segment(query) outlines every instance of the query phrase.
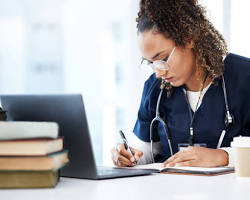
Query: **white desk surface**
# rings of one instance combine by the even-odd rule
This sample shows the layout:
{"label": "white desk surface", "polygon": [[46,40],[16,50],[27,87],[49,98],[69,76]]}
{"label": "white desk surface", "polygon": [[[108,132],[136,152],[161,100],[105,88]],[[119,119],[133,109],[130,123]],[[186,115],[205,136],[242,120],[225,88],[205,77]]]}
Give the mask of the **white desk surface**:
{"label": "white desk surface", "polygon": [[136,177],[112,179],[106,180],[88,180],[80,179],[62,178],[56,187],[52,189],[18,189],[0,190],[0,199],[3,200],[79,200],[81,199],[86,200],[129,200],[133,199],[154,200],[162,199],[169,200],[230,200],[250,200],[250,178],[246,179],[238,179],[235,174],[231,174],[208,177],[184,175],[154,174],[153,175]]}

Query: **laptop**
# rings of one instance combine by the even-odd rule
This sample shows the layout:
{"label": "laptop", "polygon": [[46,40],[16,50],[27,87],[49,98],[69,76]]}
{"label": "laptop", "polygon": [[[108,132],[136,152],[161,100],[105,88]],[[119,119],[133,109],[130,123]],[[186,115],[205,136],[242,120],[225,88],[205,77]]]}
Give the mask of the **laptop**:
{"label": "laptop", "polygon": [[57,122],[59,125],[59,135],[64,137],[65,148],[69,150],[69,157],[70,163],[61,170],[61,176],[75,178],[98,179],[103,179],[135,176],[152,174],[152,170],[119,168],[111,167],[97,167],[95,161],[88,127],[87,120],[82,97],[80,94],[70,94],[65,95],[0,95],[3,109],[7,111],[7,121],[46,121]]}

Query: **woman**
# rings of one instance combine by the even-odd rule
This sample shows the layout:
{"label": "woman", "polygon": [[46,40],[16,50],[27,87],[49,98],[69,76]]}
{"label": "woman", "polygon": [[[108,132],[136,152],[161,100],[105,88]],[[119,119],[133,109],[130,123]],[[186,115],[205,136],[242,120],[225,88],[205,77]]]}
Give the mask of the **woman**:
{"label": "woman", "polygon": [[[203,7],[198,4],[196,0],[141,0],[137,21],[139,45],[143,58],[141,66],[153,68],[154,72],[145,83],[137,121],[135,125],[134,132],[141,147],[131,148],[133,155],[129,154],[121,143],[112,149],[112,158],[115,165],[120,166],[134,166],[133,161],[138,161],[143,164],[153,162],[164,162],[164,166],[193,166],[210,167],[225,166],[231,164],[232,156],[230,146],[233,137],[241,135],[250,136],[250,90],[247,85],[250,78],[250,59],[227,53],[227,47],[222,36],[207,19]],[[162,120],[160,124],[158,121],[152,124],[152,131],[150,131],[151,122],[156,117],[157,109]],[[155,108],[160,94],[159,109]],[[150,137],[153,142],[153,149],[150,150]]]}

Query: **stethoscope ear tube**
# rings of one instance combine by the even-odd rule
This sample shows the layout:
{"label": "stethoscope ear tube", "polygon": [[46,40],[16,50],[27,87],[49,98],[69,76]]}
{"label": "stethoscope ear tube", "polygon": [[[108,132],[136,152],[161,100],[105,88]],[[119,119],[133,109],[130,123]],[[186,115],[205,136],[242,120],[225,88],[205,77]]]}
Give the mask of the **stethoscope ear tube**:
{"label": "stethoscope ear tube", "polygon": [[163,124],[164,131],[165,131],[168,143],[171,156],[173,156],[173,150],[171,142],[171,136],[169,132],[168,128],[165,122],[158,116],[159,117],[155,117],[152,121],[150,125],[150,141],[151,145],[150,143],[151,147],[151,159],[154,164],[155,160],[154,162],[153,146],[153,126],[154,122],[158,121],[159,122],[160,122],[162,126]]}
{"label": "stethoscope ear tube", "polygon": [[167,139],[169,146],[171,156],[173,156],[173,151],[171,141],[171,136],[168,129],[167,124],[162,120],[164,119],[161,119],[159,111],[159,107],[162,94],[165,87],[161,89],[157,102],[156,111],[156,115],[154,119],[152,121],[150,125],[150,135],[151,151],[151,157],[153,164],[155,161],[154,162],[153,147],[153,123],[157,121],[162,124],[167,137]]}
{"label": "stethoscope ear tube", "polygon": [[226,129],[222,130],[217,146],[217,148],[220,148],[221,146],[226,133],[231,125],[233,124],[234,120],[234,118],[232,114],[230,113],[229,108],[227,96],[226,86],[224,77],[222,74],[222,87],[224,95],[225,106],[226,110],[225,123],[225,128]]}
{"label": "stethoscope ear tube", "polygon": [[160,118],[158,118],[158,121],[165,127],[163,127],[165,131],[167,138],[169,146],[171,156],[173,156],[173,151],[171,141],[172,137],[171,139],[171,134],[170,134],[167,126],[165,122]]}
{"label": "stethoscope ear tube", "polygon": [[230,113],[229,108],[227,96],[227,94],[225,82],[224,76],[222,74],[222,84],[224,96],[225,105],[226,109],[225,124],[226,128],[228,129],[231,124],[232,126],[234,119],[234,118],[232,114]]}
{"label": "stethoscope ear tube", "polygon": [[153,140],[152,136],[153,130],[153,124],[155,120],[155,118],[154,118],[151,123],[150,126],[150,136],[151,150],[151,157],[152,163],[155,163],[153,152]]}
{"label": "stethoscope ear tube", "polygon": [[224,137],[226,133],[226,130],[223,130],[221,134],[217,145],[217,149],[220,148],[223,141]]}

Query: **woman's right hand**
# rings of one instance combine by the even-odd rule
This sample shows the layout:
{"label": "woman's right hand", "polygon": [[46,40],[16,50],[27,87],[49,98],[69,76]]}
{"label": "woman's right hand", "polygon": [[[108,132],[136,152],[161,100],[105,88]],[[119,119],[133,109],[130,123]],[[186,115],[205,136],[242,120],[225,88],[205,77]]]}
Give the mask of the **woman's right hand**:
{"label": "woman's right hand", "polygon": [[120,143],[119,143],[111,150],[112,156],[112,160],[115,166],[122,167],[131,167],[136,165],[132,163],[135,161],[138,161],[141,156],[142,158],[143,153],[142,151],[135,149],[131,147],[130,148],[133,155],[130,154],[125,148],[124,144]]}

